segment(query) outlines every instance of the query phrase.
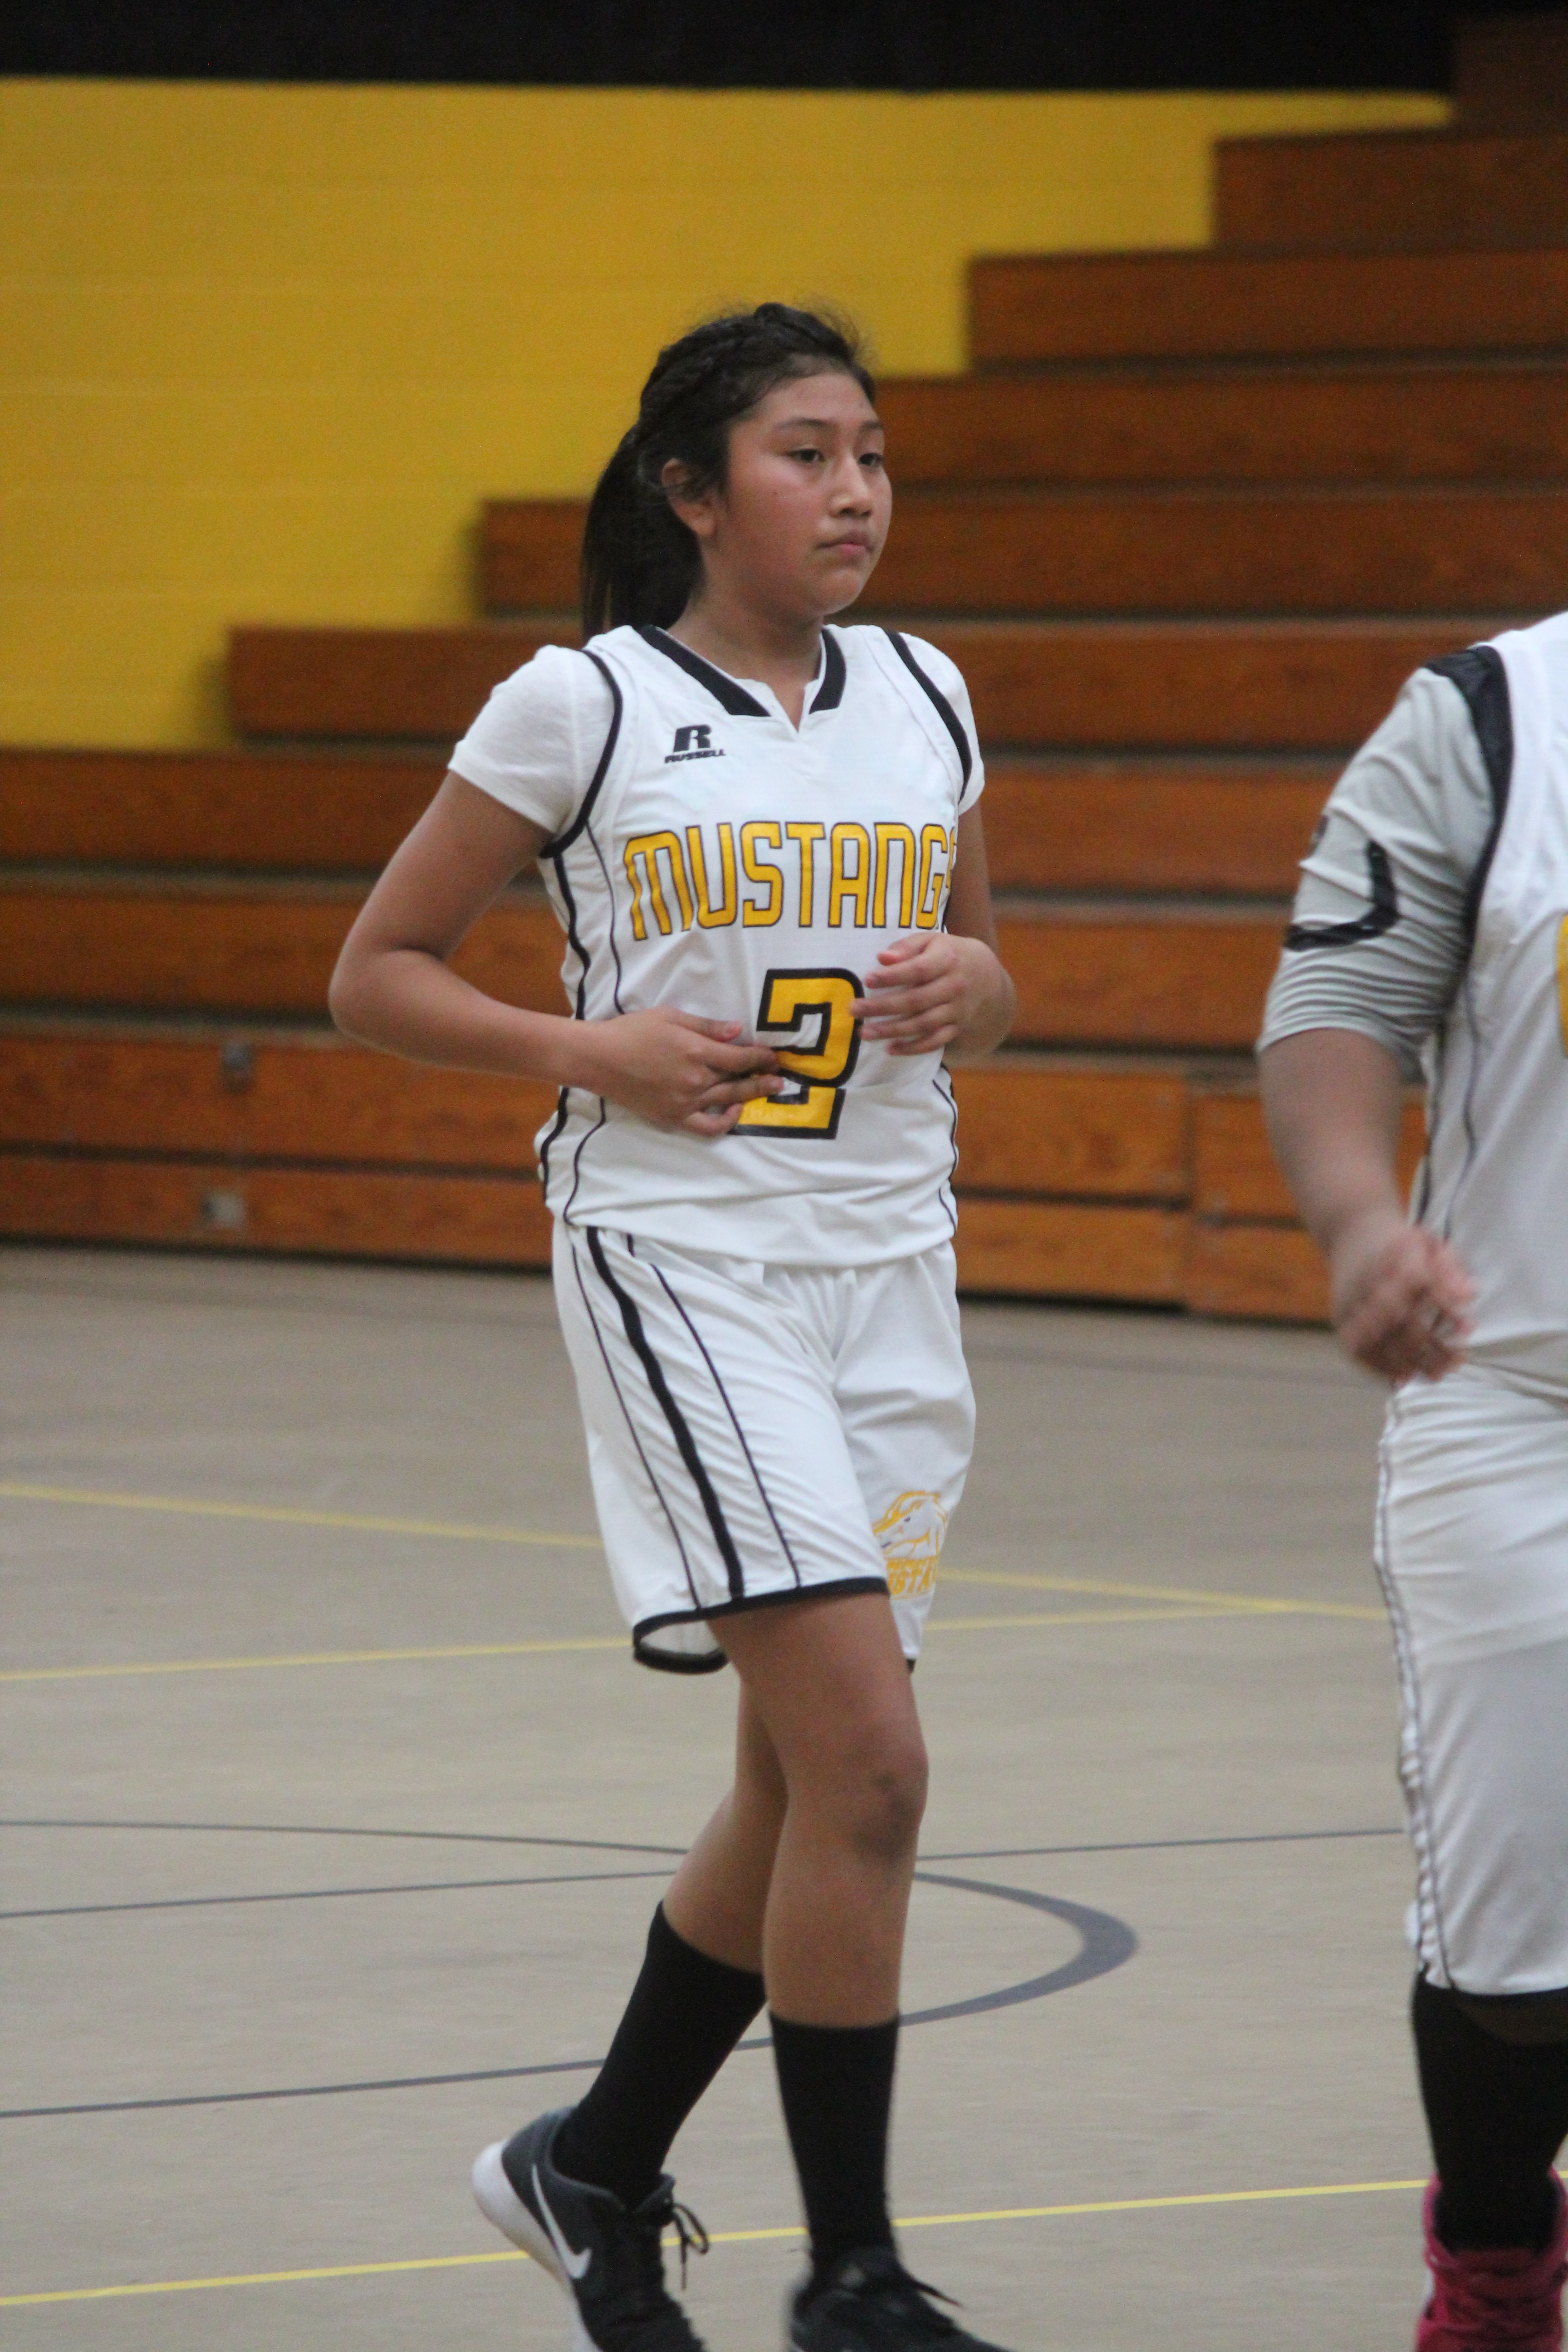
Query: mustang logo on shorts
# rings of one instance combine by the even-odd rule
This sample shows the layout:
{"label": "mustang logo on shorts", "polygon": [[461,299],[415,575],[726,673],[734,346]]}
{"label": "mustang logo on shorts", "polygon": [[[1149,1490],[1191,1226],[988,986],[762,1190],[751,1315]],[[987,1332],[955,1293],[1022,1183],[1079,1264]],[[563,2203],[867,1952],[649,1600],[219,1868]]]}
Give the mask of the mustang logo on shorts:
{"label": "mustang logo on shorts", "polygon": [[933,1590],[937,1565],[948,1519],[936,1494],[914,1491],[900,1495],[873,1526],[887,1561],[890,1594],[913,1599]]}

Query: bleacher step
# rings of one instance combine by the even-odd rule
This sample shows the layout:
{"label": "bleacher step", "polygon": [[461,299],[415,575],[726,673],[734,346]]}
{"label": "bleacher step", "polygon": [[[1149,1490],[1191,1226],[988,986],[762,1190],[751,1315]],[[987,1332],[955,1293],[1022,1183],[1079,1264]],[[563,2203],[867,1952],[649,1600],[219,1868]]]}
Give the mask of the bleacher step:
{"label": "bleacher step", "polygon": [[[1330,752],[1352,748],[1384,715],[1404,678],[1422,663],[1513,625],[1521,615],[1343,621],[1119,621],[964,623],[915,616],[909,627],[942,646],[964,670],[982,741],[988,748],[1179,751]],[[272,739],[449,743],[467,728],[492,687],[546,643],[576,643],[575,625],[565,615],[528,624],[489,623],[429,629],[243,627],[230,633],[229,699],[237,731],[258,741]]]}
{"label": "bleacher step", "polygon": [[[322,1017],[331,970],[363,893],[329,885],[215,883],[210,877],[95,877],[71,874],[0,877],[0,1004],[147,1012],[184,1010],[226,1015]],[[1276,957],[1283,917],[1279,909],[1158,908],[1011,901],[998,910],[1003,953],[1018,988],[1017,1042],[1227,1051],[1249,1045]],[[542,891],[517,889],[486,913],[453,960],[456,971],[501,1001],[549,1012],[562,1011],[563,935]]]}
{"label": "bleacher step", "polygon": [[1562,352],[1568,343],[1568,245],[1542,248],[1449,253],[1240,255],[1203,248],[1187,252],[996,257],[974,260],[970,275],[973,356],[978,367],[1121,359]]}
{"label": "bleacher step", "polygon": [[1337,364],[1230,362],[1211,368],[1141,366],[883,380],[878,392],[896,496],[912,488],[1008,483],[1378,482],[1561,479],[1568,471],[1568,364],[1559,362],[1361,361]]}
{"label": "bleacher step", "polygon": [[[866,615],[939,612],[976,614],[1348,614],[1551,608],[1568,577],[1568,488],[1523,485],[1369,488],[959,488],[910,491],[899,500],[897,526],[862,602]],[[562,530],[560,502],[510,501],[486,506],[482,539],[486,608],[494,615],[566,606],[576,593],[576,529]]]}
{"label": "bleacher step", "polygon": [[440,758],[263,752],[0,749],[0,860],[52,863],[357,873],[379,869],[426,805],[445,772]]}
{"label": "bleacher step", "polygon": [[1491,136],[1449,132],[1378,131],[1221,140],[1215,148],[1215,239],[1221,248],[1275,247],[1344,252],[1531,247],[1568,244],[1568,135]]}
{"label": "bleacher step", "polygon": [[[254,750],[190,753],[0,750],[0,859],[13,864],[224,870],[232,875],[365,876],[381,868],[434,793],[444,770],[441,759],[267,753]],[[1134,893],[1152,890],[1284,896],[1334,772],[1327,763],[1090,760],[1025,762],[1002,757],[990,762],[984,810],[992,882],[1000,889]]]}

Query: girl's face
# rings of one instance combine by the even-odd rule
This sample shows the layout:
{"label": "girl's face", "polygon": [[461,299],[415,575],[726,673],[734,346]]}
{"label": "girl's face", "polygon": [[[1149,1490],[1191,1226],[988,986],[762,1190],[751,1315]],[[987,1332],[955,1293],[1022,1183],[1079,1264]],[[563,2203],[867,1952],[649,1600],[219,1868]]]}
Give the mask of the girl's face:
{"label": "girl's face", "polygon": [[883,462],[883,428],[856,379],[836,371],[789,379],[776,385],[730,429],[726,484],[689,501],[678,494],[679,467],[666,468],[673,509],[701,541],[706,588],[721,590],[784,620],[820,619],[850,605],[862,592],[880,553],[890,519],[891,488]]}

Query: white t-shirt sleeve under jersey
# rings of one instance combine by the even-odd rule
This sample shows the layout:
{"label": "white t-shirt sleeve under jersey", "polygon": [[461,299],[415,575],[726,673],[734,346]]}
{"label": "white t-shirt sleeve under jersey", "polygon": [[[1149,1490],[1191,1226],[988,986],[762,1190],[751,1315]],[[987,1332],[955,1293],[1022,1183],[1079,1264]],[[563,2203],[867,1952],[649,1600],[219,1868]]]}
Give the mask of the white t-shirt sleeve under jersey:
{"label": "white t-shirt sleeve under jersey", "polygon": [[493,689],[487,702],[450,756],[452,770],[554,837],[571,824],[595,772],[614,713],[610,690],[597,666],[584,655],[560,646],[547,646]]}
{"label": "white t-shirt sleeve under jersey", "polygon": [[962,672],[948,656],[929,641],[910,635],[905,639],[919,667],[943,695],[964,734],[970,755],[969,773],[957,804],[958,814],[963,814],[978,802],[984,788],[984,772],[967,687]]}
{"label": "white t-shirt sleeve under jersey", "polygon": [[1330,797],[1301,869],[1290,933],[1268,996],[1259,1051],[1291,1033],[1334,1026],[1366,1034],[1395,1055],[1405,1077],[1419,1076],[1421,1049],[1447,1013],[1468,952],[1464,912],[1468,882],[1481,857],[1492,822],[1492,801],[1485,766],[1466,700],[1450,678],[1422,670],[1407,681],[1388,718],[1356,754]]}

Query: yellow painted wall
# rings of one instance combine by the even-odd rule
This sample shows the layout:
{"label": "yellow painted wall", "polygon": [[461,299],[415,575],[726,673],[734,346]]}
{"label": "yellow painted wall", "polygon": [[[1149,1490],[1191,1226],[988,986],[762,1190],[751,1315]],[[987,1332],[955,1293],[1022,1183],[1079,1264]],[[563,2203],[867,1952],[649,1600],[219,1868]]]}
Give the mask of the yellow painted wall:
{"label": "yellow painted wall", "polygon": [[179,744],[225,740],[220,657],[230,620],[436,622],[470,613],[473,519],[484,496],[582,492],[623,427],[658,343],[725,299],[833,298],[860,318],[886,372],[952,371],[965,364],[963,265],[973,252],[1194,245],[1207,237],[1211,142],[1219,134],[1438,123],[1447,108],[1431,98],[1321,95],[952,96],[352,88],[0,80],[0,740],[45,743]]}

